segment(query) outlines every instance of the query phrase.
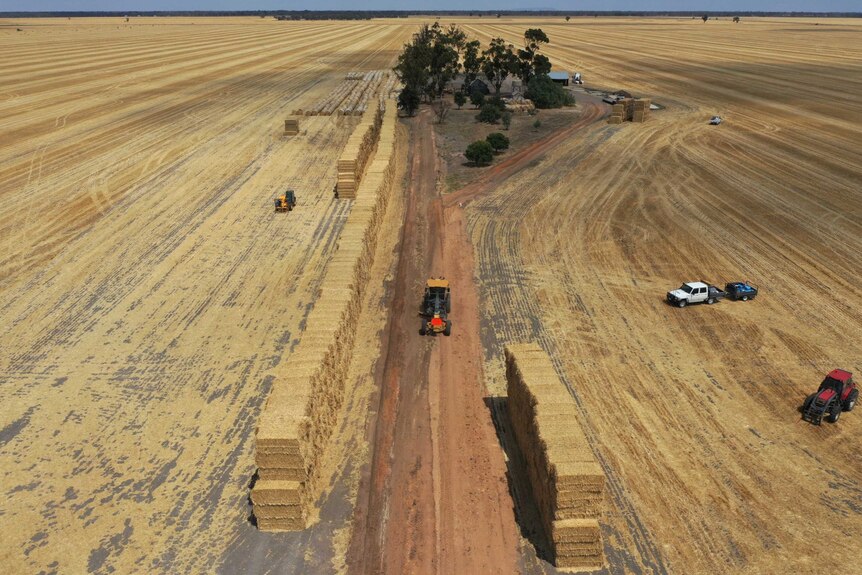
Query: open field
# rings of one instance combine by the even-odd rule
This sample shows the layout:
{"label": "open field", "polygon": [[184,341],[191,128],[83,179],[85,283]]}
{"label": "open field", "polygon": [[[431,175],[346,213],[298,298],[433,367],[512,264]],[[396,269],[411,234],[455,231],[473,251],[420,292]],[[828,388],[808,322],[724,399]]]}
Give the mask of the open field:
{"label": "open field", "polygon": [[[517,45],[525,27],[542,27],[552,39],[545,50],[557,67],[581,71],[588,87],[626,90],[665,105],[644,124],[606,125],[605,106],[582,94],[570,125],[503,155],[463,188],[441,198],[440,161],[448,156],[427,109],[398,129],[396,184],[387,210],[362,309],[339,422],[323,464],[325,491],[309,530],[263,534],[250,518],[254,431],[268,393],[299,339],[353,202],[333,199],[338,160],[359,117],[302,116],[299,136],[282,138],[284,118],[295,109],[310,110],[340,88],[346,73],[386,69],[423,18],[358,22],[284,22],[255,18],[134,18],[0,21],[0,465],[0,571],[7,573],[402,573],[555,572],[535,554],[535,509],[528,509],[507,418],[502,346],[531,339],[544,348],[575,398],[580,421],[607,478],[603,537],[608,573],[819,573],[825,564],[853,574],[862,522],[862,424],[859,410],[819,429],[799,421],[798,405],[833,366],[862,374],[862,290],[855,278],[862,266],[862,23],[851,20],[765,19],[724,20],[468,18],[453,20],[484,42],[500,34]],[[757,301],[675,309],[663,304],[663,294],[683,280],[749,280],[763,290]],[[427,275],[445,275],[453,281],[453,338],[419,338],[415,308]],[[289,185],[297,190],[299,205],[289,214],[273,214],[272,198]],[[705,125],[713,113],[726,119],[718,128]]]}
{"label": "open field", "polygon": [[[0,403],[0,491],[2,495],[0,570],[5,573],[162,572],[232,572],[239,563],[264,572],[285,553],[301,564],[308,541],[259,534],[249,522],[248,486],[255,469],[251,437],[274,372],[295,344],[350,203],[332,198],[337,158],[359,117],[303,117],[303,136],[282,140],[283,121],[293,108],[309,107],[340,83],[347,71],[389,68],[408,28],[400,25],[324,23],[298,25],[257,19],[135,19],[129,26],[115,20],[33,20],[22,23],[25,32],[0,27],[0,277]],[[297,189],[299,204],[290,214],[273,214],[272,198],[287,185]],[[249,560],[248,547],[274,543],[283,549]]]}
{"label": "open field", "polygon": [[[801,422],[796,408],[834,366],[861,373],[862,292],[855,278],[862,267],[862,98],[862,26],[859,22],[783,20],[757,22],[590,19],[542,26],[552,40],[546,51],[554,63],[582,72],[588,86],[627,90],[668,106],[642,125],[596,125],[551,151],[542,161],[479,195],[467,208],[482,292],[492,393],[504,394],[500,344],[534,338],[550,351],[579,401],[583,420],[608,475],[611,498],[604,532],[611,572],[740,573],[818,573],[826,562],[859,573],[854,550],[862,524],[862,422],[856,412],[820,429]],[[716,282],[748,278],[764,290],[756,302],[678,309],[664,305],[663,294],[683,281],[701,278]],[[499,34],[515,43],[529,21],[463,22],[484,40]],[[712,114],[722,114],[726,123],[715,128],[705,124]]]}

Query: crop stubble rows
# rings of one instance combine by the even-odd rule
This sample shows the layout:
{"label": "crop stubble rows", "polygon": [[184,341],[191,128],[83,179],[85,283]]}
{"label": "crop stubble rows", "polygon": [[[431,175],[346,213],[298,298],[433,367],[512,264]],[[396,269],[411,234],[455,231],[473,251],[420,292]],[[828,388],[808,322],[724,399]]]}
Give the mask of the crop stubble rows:
{"label": "crop stubble rows", "polygon": [[[846,417],[836,426],[813,428],[799,421],[798,406],[827,370],[840,366],[859,372],[862,296],[853,271],[862,268],[860,232],[862,104],[858,98],[862,68],[862,26],[839,20],[818,27],[807,21],[731,22],[601,20],[543,27],[553,40],[546,50],[554,62],[583,72],[588,84],[629,91],[668,105],[643,125],[595,126],[473,205],[470,221],[489,325],[494,328],[489,369],[500,386],[500,344],[532,338],[550,350],[577,399],[592,441],[608,474],[612,509],[605,526],[612,572],[817,572],[825,560],[852,565],[852,538],[862,525],[862,483],[858,417]],[[748,278],[761,286],[763,295],[758,301],[678,310],[664,305],[663,293],[683,281],[701,278],[717,282]],[[484,37],[501,34],[514,44],[525,25],[505,22],[470,27]],[[704,124],[714,112],[726,119],[717,129]]]}
{"label": "crop stubble rows", "polygon": [[[159,569],[206,570],[219,566],[231,541],[253,528],[248,522],[247,486],[254,469],[250,437],[274,369],[294,344],[351,203],[334,200],[335,163],[355,118],[305,118],[302,137],[280,140],[284,114],[320,98],[350,70],[389,67],[407,28],[400,26],[262,23],[252,19],[157,25],[148,30],[97,20],[43,21],[20,36],[3,35],[2,129],[0,137],[0,205],[2,360],[2,491],[8,499],[0,524],[4,539],[3,571],[53,569],[62,572]],[[289,214],[273,214],[272,198],[287,185],[296,188],[300,206]]]}

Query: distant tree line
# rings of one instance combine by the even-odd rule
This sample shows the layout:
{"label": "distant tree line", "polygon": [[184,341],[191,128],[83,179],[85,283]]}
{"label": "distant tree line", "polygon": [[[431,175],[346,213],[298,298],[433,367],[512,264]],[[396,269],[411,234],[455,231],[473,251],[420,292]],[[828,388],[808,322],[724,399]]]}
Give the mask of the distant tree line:
{"label": "distant tree line", "polygon": [[[524,11],[362,11],[355,10],[331,11],[312,11],[308,10],[294,11],[283,10],[271,11],[256,11],[247,10],[243,11],[50,11],[12,11],[0,12],[0,17],[10,18],[65,17],[182,16],[268,16],[294,20],[362,20],[374,18],[403,18],[420,15],[441,16],[475,16],[480,17],[527,16],[577,17],[638,16],[667,17],[701,17],[705,14],[700,11],[558,11],[554,10]],[[816,12],[716,11],[705,13],[710,17],[786,17],[855,18],[862,17],[862,12]]]}

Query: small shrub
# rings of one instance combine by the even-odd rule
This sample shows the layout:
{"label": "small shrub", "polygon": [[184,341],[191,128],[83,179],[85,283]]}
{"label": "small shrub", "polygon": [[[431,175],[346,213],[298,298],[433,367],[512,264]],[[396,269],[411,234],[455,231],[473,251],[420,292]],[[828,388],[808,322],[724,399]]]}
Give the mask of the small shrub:
{"label": "small shrub", "polygon": [[432,103],[432,108],[440,124],[444,123],[447,116],[451,107],[450,102],[444,98],[442,98],[436,102]]}
{"label": "small shrub", "polygon": [[508,137],[501,133],[497,132],[493,132],[486,137],[486,140],[491,146],[495,152],[499,152],[503,150],[508,149],[510,145],[510,141]]}
{"label": "small shrub", "polygon": [[476,117],[477,121],[492,124],[496,124],[501,118],[502,114],[497,106],[490,102],[486,102],[482,107],[479,113]]}
{"label": "small shrub", "polygon": [[505,130],[509,130],[511,125],[512,118],[512,114],[508,111],[504,111],[501,118],[502,123]]}
{"label": "small shrub", "polygon": [[465,157],[476,166],[487,165],[493,160],[493,149],[490,143],[485,140],[479,140],[470,144],[465,151]]}
{"label": "small shrub", "polygon": [[575,104],[574,98],[571,94],[561,86],[552,81],[549,76],[544,74],[536,76],[529,81],[525,95],[528,99],[532,100],[535,106],[541,109],[556,108]]}
{"label": "small shrub", "polygon": [[541,127],[541,120],[538,119],[537,118],[533,124],[533,128],[537,130]]}
{"label": "small shrub", "polygon": [[453,97],[454,101],[459,110],[467,101],[467,96],[461,91],[456,91]]}
{"label": "small shrub", "polygon": [[397,104],[399,109],[403,110],[408,116],[413,116],[419,107],[421,100],[420,94],[415,90],[406,87],[401,90],[399,94]]}
{"label": "small shrub", "polygon": [[499,110],[501,114],[506,111],[505,103],[500,96],[496,95],[486,99],[484,104],[490,104],[494,106]]}
{"label": "small shrub", "polygon": [[483,105],[485,98],[484,94],[480,91],[476,90],[470,94],[470,100],[473,105],[477,108],[481,107]]}

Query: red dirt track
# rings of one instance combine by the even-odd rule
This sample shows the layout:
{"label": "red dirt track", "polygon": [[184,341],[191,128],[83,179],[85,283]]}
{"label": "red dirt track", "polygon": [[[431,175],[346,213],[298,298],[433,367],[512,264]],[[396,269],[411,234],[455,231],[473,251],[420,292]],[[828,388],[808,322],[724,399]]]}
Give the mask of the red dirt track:
{"label": "red dirt track", "polygon": [[[441,200],[437,192],[437,155],[428,109],[413,120],[408,198],[389,323],[383,335],[385,350],[377,377],[381,383],[379,410],[372,440],[373,452],[370,474],[363,479],[348,560],[351,573],[516,573],[519,556],[519,530],[506,476],[506,465],[486,400],[477,287],[474,282],[473,248],[467,233],[462,204],[499,183],[604,114],[602,105],[586,102],[577,121],[491,167],[473,183]],[[421,337],[418,310],[424,278],[445,276],[452,284],[452,337]]]}
{"label": "red dirt track", "polygon": [[[374,452],[366,496],[360,498],[348,562],[353,573],[434,573],[459,572],[515,573],[518,542],[518,530],[505,476],[505,463],[483,400],[484,394],[477,293],[472,282],[472,252],[459,209],[443,211],[436,190],[436,151],[427,111],[418,116],[413,127],[410,182],[390,323],[383,337],[388,344],[382,369],[380,405],[373,442]],[[445,275],[452,283],[453,336],[449,337],[420,337],[418,310],[424,278]]]}

